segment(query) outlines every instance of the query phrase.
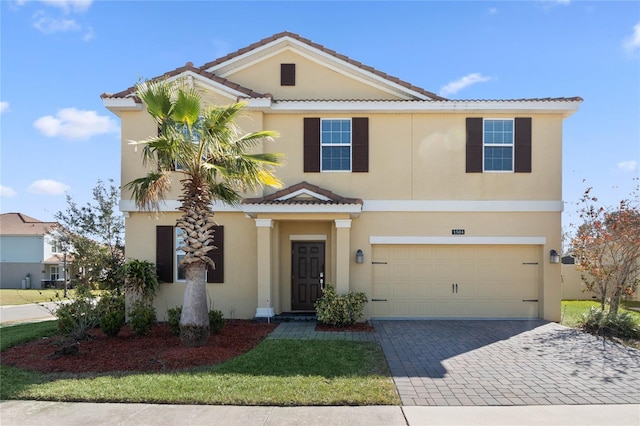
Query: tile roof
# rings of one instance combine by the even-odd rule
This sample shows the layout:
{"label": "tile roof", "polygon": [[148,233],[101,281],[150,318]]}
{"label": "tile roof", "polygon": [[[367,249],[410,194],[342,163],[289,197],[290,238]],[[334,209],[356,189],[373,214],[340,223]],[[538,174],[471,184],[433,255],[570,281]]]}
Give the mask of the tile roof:
{"label": "tile roof", "polygon": [[43,222],[39,220],[21,213],[5,213],[0,215],[0,235],[44,235],[51,229],[59,225],[55,222]]}
{"label": "tile roof", "polygon": [[[299,183],[278,191],[272,194],[263,197],[253,198],[245,198],[241,204],[252,204],[307,205],[325,205],[329,204],[338,205],[350,204],[363,205],[363,200],[356,198],[349,198],[341,196],[330,191],[304,181]],[[307,197],[301,197],[291,196],[300,191],[303,191]],[[317,198],[308,193],[315,193],[326,199]]]}
{"label": "tile roof", "polygon": [[[257,48],[282,38],[289,37],[301,42],[332,56],[339,59],[391,82],[428,97],[434,100],[446,100],[446,99],[426,90],[416,86],[357,61],[294,33],[285,31],[263,39],[257,42],[215,60],[207,63],[200,67],[195,67],[192,62],[188,62],[183,66],[152,79],[152,80],[168,78],[175,76],[188,71],[198,74],[238,91],[250,98],[259,98],[270,97],[270,95],[258,93],[248,88],[241,86],[226,79],[217,76],[213,73],[205,70],[223,63]],[[132,96],[135,92],[135,86],[114,94],[110,93],[104,93],[99,96],[102,98],[123,98]],[[139,101],[136,96],[136,101]]]}

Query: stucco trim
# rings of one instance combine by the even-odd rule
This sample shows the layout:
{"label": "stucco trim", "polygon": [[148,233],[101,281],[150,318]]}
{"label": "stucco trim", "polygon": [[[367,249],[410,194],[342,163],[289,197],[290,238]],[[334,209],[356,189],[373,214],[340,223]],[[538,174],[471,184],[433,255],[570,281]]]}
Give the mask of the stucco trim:
{"label": "stucco trim", "polygon": [[289,235],[289,240],[292,241],[327,241],[327,236],[325,235],[307,235],[303,234],[295,235],[291,234],[293,235]]}
{"label": "stucco trim", "polygon": [[564,203],[560,200],[364,200],[362,211],[365,212],[562,212],[564,208]]}
{"label": "stucco trim", "polygon": [[546,237],[464,237],[416,236],[369,236],[369,242],[373,245],[390,245],[405,244],[428,245],[546,245]]}

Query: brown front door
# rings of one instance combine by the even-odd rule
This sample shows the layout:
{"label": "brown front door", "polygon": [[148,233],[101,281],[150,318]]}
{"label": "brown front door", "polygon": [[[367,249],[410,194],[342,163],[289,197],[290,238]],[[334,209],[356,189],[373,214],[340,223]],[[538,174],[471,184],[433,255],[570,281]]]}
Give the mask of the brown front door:
{"label": "brown front door", "polygon": [[324,278],[325,254],[325,242],[292,242],[292,310],[314,310],[314,304],[317,298],[321,295]]}

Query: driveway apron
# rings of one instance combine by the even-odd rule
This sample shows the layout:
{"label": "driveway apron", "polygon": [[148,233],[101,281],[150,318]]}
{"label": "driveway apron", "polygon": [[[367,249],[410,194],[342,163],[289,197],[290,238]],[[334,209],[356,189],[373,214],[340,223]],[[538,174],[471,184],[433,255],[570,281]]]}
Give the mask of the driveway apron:
{"label": "driveway apron", "polygon": [[373,321],[376,340],[380,342],[403,404],[407,406],[476,406],[509,405],[635,404],[640,404],[640,351],[610,342],[557,324],[539,320],[525,321],[424,320],[382,321]]}

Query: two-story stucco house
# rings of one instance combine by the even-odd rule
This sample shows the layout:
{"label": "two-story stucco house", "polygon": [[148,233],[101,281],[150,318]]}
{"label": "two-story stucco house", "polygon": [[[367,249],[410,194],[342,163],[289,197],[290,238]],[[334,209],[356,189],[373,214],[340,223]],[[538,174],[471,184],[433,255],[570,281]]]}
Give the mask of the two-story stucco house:
{"label": "two-story stucco house", "polygon": [[59,225],[54,222],[44,222],[21,213],[5,213],[0,215],[0,288],[42,288],[59,284],[64,285],[64,274],[65,258],[60,245],[52,232]]}
{"label": "two-story stucco house", "polygon": [[[311,310],[325,282],[335,283],[338,292],[363,291],[370,298],[365,311],[366,318],[529,318],[560,319],[561,266],[551,261],[550,252],[560,249],[562,198],[562,132],[564,119],[576,112],[582,100],[578,97],[505,100],[449,100],[356,61],[298,35],[285,31],[196,68],[191,62],[158,78],[183,79],[203,93],[204,100],[217,105],[246,100],[246,116],[239,124],[245,131],[276,130],[281,136],[261,149],[286,154],[286,165],[276,171],[286,187],[248,195],[239,208],[215,204],[217,231],[216,270],[208,274],[208,291],[217,308],[237,318],[268,317],[282,312]],[[126,215],[126,256],[156,262],[162,283],[155,305],[161,318],[169,307],[181,305],[184,287],[176,247],[179,231],[175,227],[180,186],[177,182],[160,215],[138,211],[129,192],[122,192],[121,209]],[[140,153],[127,142],[144,139],[158,132],[155,124],[131,87],[118,93],[101,95],[105,106],[122,119],[121,183],[145,175]]]}

